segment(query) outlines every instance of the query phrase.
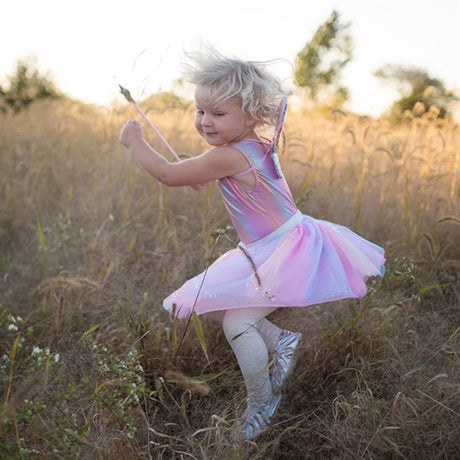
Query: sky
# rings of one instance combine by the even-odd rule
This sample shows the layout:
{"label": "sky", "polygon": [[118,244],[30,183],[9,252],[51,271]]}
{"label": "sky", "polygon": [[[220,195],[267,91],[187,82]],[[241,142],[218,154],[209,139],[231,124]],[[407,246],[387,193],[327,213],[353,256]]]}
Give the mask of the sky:
{"label": "sky", "polygon": [[234,0],[227,2],[216,0],[78,0],[0,0],[0,13],[3,19],[0,29],[0,84],[6,86],[6,77],[14,72],[18,60],[34,56],[40,71],[49,73],[58,88],[70,96],[83,101],[104,105],[122,100],[117,91],[117,82],[126,86],[137,99],[157,91],[174,89],[173,82],[179,78],[184,51],[192,51],[202,44],[212,44],[224,54],[245,59],[258,60],[283,59],[276,71],[284,81],[292,81],[295,56],[312,37],[318,26],[325,22],[335,8],[340,13],[342,21],[351,23],[349,30],[354,42],[353,60],[345,69],[342,82],[350,89],[351,99],[347,108],[361,114],[377,116],[384,112],[398,95],[395,89],[373,76],[373,72],[387,64],[395,64],[423,69],[432,77],[441,79],[449,89],[460,89],[460,0],[262,0]]}

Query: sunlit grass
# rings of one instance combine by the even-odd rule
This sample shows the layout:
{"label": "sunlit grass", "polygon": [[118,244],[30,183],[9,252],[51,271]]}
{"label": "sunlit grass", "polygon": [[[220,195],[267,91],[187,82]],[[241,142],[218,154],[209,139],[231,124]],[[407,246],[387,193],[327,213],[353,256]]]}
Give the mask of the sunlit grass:
{"label": "sunlit grass", "polygon": [[[126,118],[137,116],[130,107],[103,111],[74,102],[37,103],[19,114],[0,114],[0,385],[0,450],[2,458],[210,458],[454,458],[458,443],[458,414],[459,268],[460,128],[453,122],[436,119],[434,112],[396,125],[384,120],[363,119],[338,111],[326,115],[288,111],[280,159],[301,211],[345,225],[387,249],[387,273],[383,281],[372,280],[367,298],[307,309],[275,312],[276,323],[303,332],[302,356],[270,432],[253,444],[233,445],[230,426],[244,407],[243,380],[219,326],[203,316],[188,322],[171,320],[161,306],[162,299],[237,242],[213,183],[200,192],[187,188],[169,189],[153,181],[118,143],[118,133]],[[195,155],[206,147],[192,129],[192,108],[164,107],[161,111],[149,106],[143,108],[179,155]],[[147,126],[145,131],[154,146],[171,157]]]}

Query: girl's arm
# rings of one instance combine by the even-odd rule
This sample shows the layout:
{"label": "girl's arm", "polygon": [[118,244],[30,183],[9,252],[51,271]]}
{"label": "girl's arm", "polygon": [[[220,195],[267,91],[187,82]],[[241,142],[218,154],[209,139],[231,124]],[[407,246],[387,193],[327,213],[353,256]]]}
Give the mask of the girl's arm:
{"label": "girl's arm", "polygon": [[149,174],[162,183],[169,186],[183,186],[190,185],[195,187],[208,182],[238,173],[247,169],[249,164],[246,158],[237,149],[227,146],[215,147],[198,156],[174,163],[168,161],[148,144],[142,136],[142,129],[138,121],[128,121],[123,128],[120,135],[120,141],[140,163]]}

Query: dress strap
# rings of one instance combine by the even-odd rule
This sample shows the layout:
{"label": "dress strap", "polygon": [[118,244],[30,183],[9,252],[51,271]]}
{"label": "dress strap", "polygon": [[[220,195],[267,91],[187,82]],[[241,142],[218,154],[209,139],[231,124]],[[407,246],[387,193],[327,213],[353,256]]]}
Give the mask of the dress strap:
{"label": "dress strap", "polygon": [[[256,163],[249,168],[239,173],[235,174],[234,174],[230,177],[238,177],[250,172],[255,169],[262,163],[263,163],[268,156],[270,152],[270,149],[268,148],[264,156]],[[269,147],[269,144],[265,143],[261,143],[266,146]],[[260,141],[254,140],[254,142],[256,142],[260,143]],[[249,142],[253,139],[248,139]]]}
{"label": "dress strap", "polygon": [[238,177],[243,175],[257,168],[268,156],[270,152],[270,150],[267,150],[267,151],[261,160],[260,160],[255,164],[251,167],[239,173],[235,174],[234,174],[230,177]]}

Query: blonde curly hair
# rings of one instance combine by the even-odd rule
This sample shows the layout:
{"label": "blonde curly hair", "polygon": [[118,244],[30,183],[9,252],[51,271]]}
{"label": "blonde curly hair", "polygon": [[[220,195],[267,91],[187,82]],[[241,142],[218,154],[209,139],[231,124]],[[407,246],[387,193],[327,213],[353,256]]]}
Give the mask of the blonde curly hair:
{"label": "blonde curly hair", "polygon": [[201,86],[211,89],[216,97],[216,104],[232,98],[237,98],[244,113],[249,115],[263,125],[275,125],[277,118],[279,104],[284,95],[288,95],[289,91],[285,90],[279,80],[267,70],[268,65],[273,62],[247,61],[226,57],[210,47],[200,51],[186,54],[188,61],[183,63],[183,76],[189,82],[197,86]]}

